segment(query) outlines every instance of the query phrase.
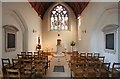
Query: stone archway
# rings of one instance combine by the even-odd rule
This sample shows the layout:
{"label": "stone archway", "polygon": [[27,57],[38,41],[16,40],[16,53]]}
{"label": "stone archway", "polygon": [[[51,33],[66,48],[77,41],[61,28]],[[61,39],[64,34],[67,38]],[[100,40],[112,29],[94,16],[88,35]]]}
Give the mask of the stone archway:
{"label": "stone archway", "polygon": [[9,10],[7,9],[3,12],[6,14],[12,15],[13,18],[14,16],[14,18],[20,26],[20,27],[22,31],[22,36],[23,40],[22,38],[23,41],[22,46],[23,44],[22,48],[23,50],[21,51],[28,51],[28,28],[26,23],[24,19],[20,13],[20,12],[13,10]]}
{"label": "stone archway", "polygon": [[23,51],[28,51],[28,28],[26,23],[24,19],[20,13],[16,11],[14,11],[14,12],[16,16],[20,22],[21,24],[21,28],[24,28],[22,29],[23,33]]}

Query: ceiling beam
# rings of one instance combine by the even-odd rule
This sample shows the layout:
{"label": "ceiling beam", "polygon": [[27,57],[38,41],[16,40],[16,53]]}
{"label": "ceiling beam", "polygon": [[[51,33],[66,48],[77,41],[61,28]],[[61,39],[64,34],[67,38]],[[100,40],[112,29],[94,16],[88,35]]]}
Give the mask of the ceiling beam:
{"label": "ceiling beam", "polygon": [[[41,16],[42,19],[44,15],[47,10],[54,2],[29,2],[34,9],[38,14],[40,16]],[[65,2],[69,7],[70,5],[70,7],[73,11],[76,17],[77,18],[79,14],[81,14],[88,4],[90,2]]]}

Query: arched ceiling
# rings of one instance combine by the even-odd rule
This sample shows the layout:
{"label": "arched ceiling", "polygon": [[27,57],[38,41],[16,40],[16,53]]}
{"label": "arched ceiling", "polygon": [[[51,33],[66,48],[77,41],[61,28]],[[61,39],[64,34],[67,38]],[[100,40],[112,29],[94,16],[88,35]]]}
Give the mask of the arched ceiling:
{"label": "arched ceiling", "polygon": [[[45,13],[50,6],[56,2],[30,2],[31,5],[41,18],[43,19],[43,17]],[[70,6],[73,11],[75,14],[75,15],[77,19],[78,15],[80,15],[84,9],[85,9],[89,2],[63,2],[65,3],[69,6]]]}

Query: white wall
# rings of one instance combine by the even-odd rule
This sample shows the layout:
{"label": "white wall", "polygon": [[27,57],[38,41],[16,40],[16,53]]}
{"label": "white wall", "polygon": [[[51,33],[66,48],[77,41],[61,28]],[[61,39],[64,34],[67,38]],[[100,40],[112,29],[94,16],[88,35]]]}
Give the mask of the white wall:
{"label": "white wall", "polygon": [[119,22],[118,35],[118,62],[120,62],[120,41],[119,43],[120,37],[120,13],[118,14],[119,18],[118,21],[119,19],[118,23]]}
{"label": "white wall", "polygon": [[120,37],[120,3],[118,3],[118,9],[119,7],[118,12],[118,26],[119,24],[118,32],[118,53],[119,51],[118,56],[118,62],[120,62],[120,41],[119,43]]}
{"label": "white wall", "polygon": [[[42,28],[43,32],[42,30],[43,34],[43,49],[46,49],[47,46],[50,52],[53,47],[53,51],[56,51],[56,47],[58,35],[58,32],[56,31],[49,31],[50,25],[50,12],[52,8],[56,5],[58,4],[53,4],[46,12],[43,19],[43,30]],[[70,45],[71,41],[76,41],[76,32],[77,34],[76,25],[76,18],[73,12],[67,5],[63,4],[61,5],[63,5],[68,9],[69,13],[70,21],[69,19],[70,23],[69,21],[70,25],[70,29],[71,27],[70,31],[60,31],[59,34],[60,32],[60,37],[59,37],[62,41],[61,40],[63,47],[63,51],[65,47],[67,50],[66,49],[67,52],[72,50],[71,49]]]}
{"label": "white wall", "polygon": [[86,33],[82,33],[82,35],[81,39],[83,39],[79,42],[80,46],[79,44],[81,50],[79,51],[86,51],[84,52],[90,51],[99,52],[106,57],[105,60],[107,62],[118,62],[118,37],[117,35],[116,46],[116,53],[114,54],[106,53],[104,50],[104,35],[102,31],[102,28],[106,26],[107,25],[111,24],[115,24],[118,25],[118,14],[117,5],[118,7],[117,3],[113,2],[91,2],[93,3],[89,3],[85,10],[83,11],[81,15],[82,19],[81,28],[82,30],[86,29],[87,32]]}
{"label": "white wall", "polygon": [[[2,2],[0,2],[0,62],[1,62],[2,54]],[[2,64],[3,63],[0,63],[0,77],[2,74],[1,75],[2,70],[1,72]]]}
{"label": "white wall", "polygon": [[[28,31],[28,36],[26,36],[26,39],[29,39],[27,40],[23,43],[28,44],[28,48],[25,48],[29,50],[27,51],[35,51],[38,40],[37,42],[38,38],[39,35],[41,37],[42,36],[41,33],[41,25],[42,27],[41,23],[42,25],[41,21],[43,21],[41,19],[35,11],[31,6],[29,3],[25,2],[5,2],[7,3],[3,3],[3,6],[8,9],[13,11],[19,15],[20,15],[19,18],[23,17],[21,18],[23,19],[21,19],[25,29],[26,28],[28,29],[24,31]],[[34,34],[33,32],[33,28],[36,32]],[[9,18],[8,21],[11,19],[11,20],[13,19]],[[7,21],[7,16],[5,18]],[[23,30],[22,28],[23,26],[20,28]]]}

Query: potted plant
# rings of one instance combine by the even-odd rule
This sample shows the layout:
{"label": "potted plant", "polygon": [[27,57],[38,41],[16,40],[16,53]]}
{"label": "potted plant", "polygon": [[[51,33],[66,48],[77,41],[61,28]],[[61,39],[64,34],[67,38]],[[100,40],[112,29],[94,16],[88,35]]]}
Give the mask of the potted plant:
{"label": "potted plant", "polygon": [[75,46],[75,44],[76,44],[73,40],[70,45],[72,46],[72,52],[73,50],[73,46]]}

